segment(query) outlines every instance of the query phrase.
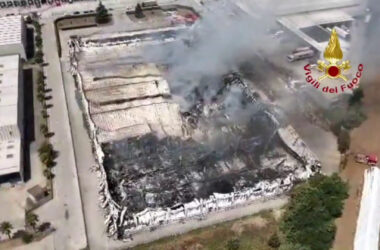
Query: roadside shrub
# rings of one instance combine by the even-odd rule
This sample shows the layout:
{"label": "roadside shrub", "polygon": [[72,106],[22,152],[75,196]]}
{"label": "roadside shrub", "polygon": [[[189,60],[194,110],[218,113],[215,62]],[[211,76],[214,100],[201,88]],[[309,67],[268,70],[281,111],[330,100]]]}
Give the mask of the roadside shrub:
{"label": "roadside shrub", "polygon": [[16,231],[13,235],[13,238],[21,238],[25,235],[24,234],[28,233],[24,230],[20,230]]}
{"label": "roadside shrub", "polygon": [[100,24],[104,24],[109,22],[110,20],[110,18],[108,14],[108,11],[102,3],[103,2],[99,2],[99,4],[97,8],[96,9],[96,14],[95,19],[96,23]]}
{"label": "roadside shrub", "polygon": [[22,237],[22,241],[26,244],[27,244],[33,241],[33,237],[34,238],[32,234],[25,232],[25,233]]}
{"label": "roadside shrub", "polygon": [[351,106],[345,116],[342,122],[343,127],[347,129],[347,130],[351,130],[360,126],[367,118],[360,105],[354,105],[356,106]]}
{"label": "roadside shrub", "polygon": [[26,18],[25,22],[28,24],[32,24],[32,20],[31,16],[28,15]]}
{"label": "roadside shrub", "polygon": [[348,131],[344,129],[341,129],[339,134],[338,137],[337,144],[338,142],[338,148],[339,152],[343,154],[344,153],[349,149],[350,145],[350,135]]}
{"label": "roadside shrub", "polygon": [[226,247],[227,250],[238,250],[240,247],[240,243],[239,239],[232,239],[228,241]]}
{"label": "roadside shrub", "polygon": [[340,217],[343,207],[343,202],[348,196],[348,188],[347,183],[343,182],[337,174],[330,176],[316,175],[303,184],[298,185],[292,190],[290,202],[288,204],[281,223],[280,228],[285,237],[286,242],[279,249],[289,249],[285,246],[298,246],[290,249],[306,249],[315,250],[330,249],[335,236],[336,228],[334,222],[335,218]]}
{"label": "roadside shrub", "polygon": [[45,222],[43,223],[38,227],[38,231],[43,232],[47,230],[51,227],[51,223],[49,222]]}
{"label": "roadside shrub", "polygon": [[34,57],[35,62],[41,64],[39,63],[43,63],[43,52],[41,50],[37,50],[37,52],[35,54],[35,59]]}
{"label": "roadside shrub", "polygon": [[135,8],[135,17],[138,18],[143,18],[144,16],[142,8],[140,4],[141,3],[137,3],[136,7]]}
{"label": "roadside shrub", "polygon": [[364,94],[363,89],[359,87],[360,88],[355,89],[349,100],[349,105],[352,106],[358,104],[362,104],[362,100],[364,96]]}
{"label": "roadside shrub", "polygon": [[277,233],[276,231],[274,234],[272,234],[268,241],[268,245],[272,248],[276,249],[280,247],[281,243]]}

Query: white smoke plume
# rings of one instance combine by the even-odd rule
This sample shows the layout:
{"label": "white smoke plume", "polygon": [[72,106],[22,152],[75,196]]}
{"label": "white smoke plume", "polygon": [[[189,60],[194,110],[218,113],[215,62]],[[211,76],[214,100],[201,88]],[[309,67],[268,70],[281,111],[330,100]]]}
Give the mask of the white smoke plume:
{"label": "white smoke plume", "polygon": [[148,61],[166,61],[169,65],[168,73],[167,77],[176,99],[181,100],[181,107],[186,109],[186,102],[183,98],[196,88],[202,88],[207,87],[211,92],[215,83],[212,79],[218,78],[222,75],[237,69],[240,64],[250,58],[260,50],[265,50],[270,51],[275,49],[277,45],[275,41],[268,36],[268,31],[275,23],[275,19],[272,15],[257,8],[255,12],[260,14],[253,17],[238,7],[231,1],[218,1],[205,6],[200,18],[194,26],[181,35],[181,41],[160,46],[146,51],[145,56]]}

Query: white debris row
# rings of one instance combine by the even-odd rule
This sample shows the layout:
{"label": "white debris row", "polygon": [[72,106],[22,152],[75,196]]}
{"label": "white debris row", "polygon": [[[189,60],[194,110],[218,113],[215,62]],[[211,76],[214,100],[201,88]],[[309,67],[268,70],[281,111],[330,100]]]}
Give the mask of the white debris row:
{"label": "white debris row", "polygon": [[193,217],[198,218],[204,218],[208,213],[233,208],[239,205],[244,205],[259,199],[266,198],[271,198],[282,194],[290,189],[293,185],[293,180],[307,178],[314,173],[310,172],[300,172],[297,174],[290,174],[284,179],[279,179],[272,181],[263,181],[258,183],[254,187],[239,191],[226,194],[215,193],[207,199],[196,199],[191,202],[182,205],[176,209],[164,209],[160,208],[154,209],[148,208],[139,213],[133,214],[133,219],[125,220],[124,225],[130,228],[125,230],[124,234],[131,234],[144,229],[161,225],[180,221],[184,219],[188,219]]}
{"label": "white debris row", "polygon": [[306,166],[306,168],[309,168],[313,166],[320,166],[320,163],[317,157],[308,147],[291,125],[286,126],[288,127],[278,129],[278,134],[281,139],[286,146],[290,150],[302,161],[303,161]]}
{"label": "white debris row", "polygon": [[[135,36],[151,34],[156,34],[169,31],[177,32],[188,28],[185,24],[180,26],[169,27],[150,30],[144,30],[140,31],[119,33],[102,35],[94,35],[89,38],[83,38],[80,45],[85,49],[88,48],[100,47],[117,46],[121,45],[133,47],[138,46],[152,44],[159,44],[167,42],[171,42],[175,40],[173,37],[169,37],[162,39],[158,39],[154,36],[144,39],[136,38],[132,38]],[[125,38],[124,40],[112,41],[103,41],[104,39],[111,40],[114,38]]]}
{"label": "white debris row", "polygon": [[380,169],[377,167],[372,167],[366,170],[364,174],[364,184],[360,206],[360,210],[358,219],[357,224],[354,242],[354,250],[378,250],[380,227]]}
{"label": "white debris row", "polygon": [[163,32],[168,31],[170,31],[177,32],[181,30],[188,29],[189,27],[185,25],[175,25],[177,26],[158,28],[152,29],[148,29],[132,31],[121,32],[117,32],[110,34],[111,33],[97,34],[93,34],[89,37],[81,37],[80,41],[84,43],[79,45],[86,47],[87,47],[86,44],[88,41],[95,40],[109,39],[116,38],[124,37],[127,39],[128,37],[132,37],[138,35],[142,35],[146,34],[146,35]]}
{"label": "white debris row", "polygon": [[99,165],[94,168],[97,173],[99,181],[99,199],[100,205],[105,211],[105,222],[107,229],[107,233],[111,236],[116,234],[118,228],[117,223],[119,219],[121,208],[113,199],[109,191],[106,173],[103,167],[104,154],[101,147],[96,135],[96,129],[95,125],[90,116],[88,103],[84,95],[81,76],[77,69],[78,63],[76,59],[75,54],[79,49],[79,43],[75,40],[69,41],[70,47],[69,54],[70,52],[71,72],[74,77],[75,75],[78,85],[78,90],[81,96],[83,107],[84,115],[88,125],[89,133],[91,139],[94,152],[95,159],[98,164]]}
{"label": "white debris row", "polygon": [[99,196],[100,206],[105,210],[105,222],[109,236],[119,237],[118,230],[122,227],[127,228],[123,233],[123,238],[139,231],[144,230],[161,225],[180,221],[191,217],[200,218],[205,217],[208,213],[223,210],[230,209],[239,205],[243,205],[262,198],[270,198],[282,194],[291,188],[295,180],[306,179],[310,177],[315,171],[311,166],[318,162],[315,156],[302,141],[292,128],[282,129],[278,133],[287,146],[300,158],[305,159],[306,164],[306,168],[296,168],[295,172],[282,179],[277,179],[273,181],[262,181],[256,184],[254,187],[226,194],[221,194],[215,193],[207,199],[196,199],[191,202],[184,204],[179,204],[176,209],[165,208],[148,208],[140,212],[134,214],[128,213],[128,208],[120,206],[113,200],[108,188],[107,178],[103,163],[104,154],[98,140],[99,133],[90,115],[89,105],[84,94],[82,77],[78,70],[78,62],[76,58],[76,53],[82,49],[80,43],[76,40],[69,41],[70,53],[71,71],[72,75],[76,77],[78,84],[78,89],[81,95],[86,119],[89,126],[89,133],[92,140],[95,157],[98,164],[95,169],[99,179]]}

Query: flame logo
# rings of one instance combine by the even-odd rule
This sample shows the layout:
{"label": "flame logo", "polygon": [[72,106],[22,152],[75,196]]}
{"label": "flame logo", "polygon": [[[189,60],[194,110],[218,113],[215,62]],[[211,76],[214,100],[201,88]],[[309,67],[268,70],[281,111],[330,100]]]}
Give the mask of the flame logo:
{"label": "flame logo", "polygon": [[340,73],[351,68],[349,60],[344,61],[340,64],[337,63],[343,59],[343,53],[341,49],[339,39],[335,29],[333,29],[331,33],[330,39],[327,47],[324,52],[324,56],[325,60],[329,62],[327,65],[324,61],[318,60],[318,70],[326,72],[323,76],[319,77],[320,82],[327,77],[332,78],[340,78],[347,82],[347,78]]}

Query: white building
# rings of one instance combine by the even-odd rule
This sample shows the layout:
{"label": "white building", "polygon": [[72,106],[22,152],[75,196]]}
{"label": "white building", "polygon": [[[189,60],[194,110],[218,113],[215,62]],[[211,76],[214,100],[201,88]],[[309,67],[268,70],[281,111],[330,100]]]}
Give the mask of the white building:
{"label": "white building", "polygon": [[348,27],[352,26],[352,22],[354,21],[353,17],[344,11],[338,9],[334,9],[330,10],[325,10],[294,14],[285,16],[278,17],[278,22],[291,31],[303,40],[316,49],[323,53],[329,41],[331,32],[331,28],[336,28],[339,36],[339,40],[342,50],[345,52],[349,51],[350,43],[349,35],[347,38],[341,37],[340,30],[342,30],[338,25],[345,25]]}
{"label": "white building", "polygon": [[26,54],[25,50],[26,44],[26,28],[23,17],[20,15],[12,16],[0,17],[0,56],[7,55],[11,55],[18,54],[22,58],[26,59]]}
{"label": "white building", "polygon": [[59,6],[66,3],[71,3],[79,1],[96,1],[94,0],[0,0],[0,8],[12,8],[16,7],[16,8],[20,7],[24,7],[28,8],[35,7],[39,8],[44,5]]}
{"label": "white building", "polygon": [[0,177],[7,177],[23,179],[23,139],[23,100],[22,73],[19,55],[13,55],[9,56],[4,56],[0,57]]}
{"label": "white building", "polygon": [[360,206],[360,210],[359,215],[357,222],[354,244],[354,250],[378,250],[379,244],[380,220],[380,169],[377,167],[372,167],[365,170],[364,178],[364,182]]}

